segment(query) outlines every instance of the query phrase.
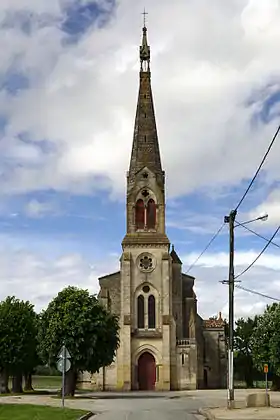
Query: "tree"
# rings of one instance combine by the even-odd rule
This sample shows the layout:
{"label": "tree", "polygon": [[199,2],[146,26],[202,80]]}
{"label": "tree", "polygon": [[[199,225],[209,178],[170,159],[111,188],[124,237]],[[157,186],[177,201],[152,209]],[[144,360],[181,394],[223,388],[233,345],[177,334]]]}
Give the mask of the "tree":
{"label": "tree", "polygon": [[254,319],[250,318],[247,319],[241,318],[236,321],[236,327],[234,333],[235,367],[236,372],[244,379],[248,388],[250,388],[253,386],[254,376],[255,371],[253,362],[251,340],[254,329],[256,326],[258,318],[256,315]]}
{"label": "tree", "polygon": [[119,330],[118,320],[116,316],[108,312],[99,302],[95,296],[89,294],[87,290],[79,289],[75,287],[67,287],[62,291],[51,301],[46,310],[42,312],[39,331],[39,351],[43,361],[50,364],[52,367],[56,365],[58,353],[64,343],[68,349],[71,355],[71,368],[66,375],[66,395],[74,395],[76,387],[77,377],[79,371],[88,371],[92,373],[96,372],[103,366],[108,366],[113,362],[119,342],[118,332]]}
{"label": "tree", "polygon": [[13,392],[22,392],[22,377],[26,365],[34,367],[35,360],[34,355],[36,352],[37,339],[36,341],[37,331],[36,316],[33,305],[31,303],[18,300],[14,297],[8,297],[0,303],[0,393],[5,393],[9,392],[8,381],[10,374],[13,378],[13,383],[12,387]]}
{"label": "tree", "polygon": [[274,303],[266,308],[264,314],[258,317],[257,323],[252,335],[252,352],[254,364],[260,371],[263,370],[263,365],[268,362],[269,370],[272,375],[273,389],[280,390],[280,333],[279,335],[280,327],[280,304]]}
{"label": "tree", "polygon": [[29,357],[24,366],[23,374],[24,376],[24,391],[33,391],[32,380],[32,374],[34,374],[35,370],[35,368],[39,365],[41,361],[38,352],[38,335],[39,325],[40,319],[38,314],[35,314],[35,318],[34,321],[36,328],[37,335],[34,337],[33,344],[29,351]]}

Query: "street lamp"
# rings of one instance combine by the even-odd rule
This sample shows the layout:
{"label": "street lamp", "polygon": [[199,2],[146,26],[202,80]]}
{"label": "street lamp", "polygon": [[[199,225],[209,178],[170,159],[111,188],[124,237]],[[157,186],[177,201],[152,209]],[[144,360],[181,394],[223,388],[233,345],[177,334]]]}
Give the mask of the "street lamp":
{"label": "street lamp", "polygon": [[251,220],[240,223],[235,220],[235,222],[237,225],[238,226],[243,226],[251,223],[257,221],[267,221],[268,217],[268,214],[265,213],[265,214],[259,216],[259,217],[252,219]]}
{"label": "street lamp", "polygon": [[240,223],[236,221],[237,210],[232,210],[229,215],[224,217],[224,222],[229,224],[229,277],[228,281],[229,289],[229,338],[228,361],[228,408],[234,408],[234,372],[233,363],[234,341],[234,228],[238,226],[243,226],[258,220],[265,221],[268,219],[268,215],[266,214],[260,216],[254,219]]}

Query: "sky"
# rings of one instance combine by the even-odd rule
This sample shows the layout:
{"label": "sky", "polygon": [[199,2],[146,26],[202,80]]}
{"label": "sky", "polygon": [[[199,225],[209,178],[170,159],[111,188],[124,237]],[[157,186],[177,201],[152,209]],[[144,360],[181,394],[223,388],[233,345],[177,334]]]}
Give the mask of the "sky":
{"label": "sky", "polygon": [[[213,0],[209,8],[209,0],[150,0],[148,4],[140,0],[131,7],[131,0],[0,0],[0,255],[0,300],[9,295],[30,300],[40,312],[60,290],[70,284],[97,292],[99,276],[118,270],[122,239],[125,234],[125,184],[131,149],[138,89],[139,63],[138,56],[144,6],[147,10],[148,41],[151,47],[152,84],[162,161],[166,173],[167,219],[167,234],[181,258],[186,272],[221,225],[225,216],[236,206],[261,160],[279,124],[280,104],[280,0]],[[194,276],[199,312],[205,319],[221,311],[225,318],[228,312],[228,288],[220,282],[228,277],[228,225],[188,273]],[[266,212],[269,216],[267,221],[251,223],[251,228],[269,238],[280,223],[280,138],[275,143],[255,183],[238,211],[237,220],[242,223]],[[253,267],[240,278],[242,286],[280,299],[280,249],[271,245]],[[249,265],[265,245],[265,241],[238,226],[235,230],[236,241],[235,270],[237,274]],[[237,289],[235,295],[235,316],[245,317],[260,313],[272,300]],[[280,245],[277,236],[273,241]]]}

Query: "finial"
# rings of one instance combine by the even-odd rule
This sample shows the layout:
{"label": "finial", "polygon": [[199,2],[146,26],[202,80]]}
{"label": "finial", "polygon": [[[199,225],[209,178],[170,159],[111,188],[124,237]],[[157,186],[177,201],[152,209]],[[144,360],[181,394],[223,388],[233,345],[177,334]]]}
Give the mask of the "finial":
{"label": "finial", "polygon": [[144,7],[144,12],[142,13],[143,15],[143,26],[145,29],[146,25],[146,15],[148,15],[148,14],[145,10],[145,9]]}
{"label": "finial", "polygon": [[141,70],[142,73],[143,69],[143,62],[145,62],[145,67],[144,71],[150,72],[150,48],[148,45],[147,36],[146,19],[146,15],[149,13],[147,13],[144,8],[144,12],[142,13],[144,17],[143,35],[142,38],[142,44],[140,47],[140,54]]}
{"label": "finial", "polygon": [[172,244],[172,251],[174,251],[174,244]]}
{"label": "finial", "polygon": [[219,316],[218,320],[220,320],[221,322],[222,318],[222,314],[223,313],[219,312]]}

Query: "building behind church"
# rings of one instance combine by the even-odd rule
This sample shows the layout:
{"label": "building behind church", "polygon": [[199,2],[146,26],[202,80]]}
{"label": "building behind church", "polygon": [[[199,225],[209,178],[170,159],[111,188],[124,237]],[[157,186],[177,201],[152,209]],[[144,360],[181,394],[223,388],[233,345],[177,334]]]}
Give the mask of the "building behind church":
{"label": "building behind church", "polygon": [[197,313],[197,298],[193,289],[195,278],[182,272],[182,263],[166,234],[165,211],[165,174],[162,169],[151,86],[150,57],[150,48],[147,41],[147,30],[144,24],[142,42],[140,49],[140,82],[130,166],[127,175],[126,219],[127,223],[126,234],[122,242],[122,254],[120,260],[120,271],[99,278],[100,287],[99,298],[104,305],[119,317],[120,329],[120,345],[113,364],[102,369],[96,374],[83,373],[81,379],[81,387],[97,390],[174,390],[204,388],[222,388],[226,386],[226,355],[224,325],[221,315],[216,319],[203,320]]}

